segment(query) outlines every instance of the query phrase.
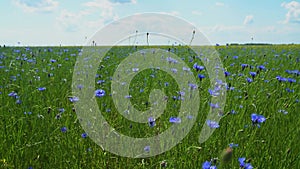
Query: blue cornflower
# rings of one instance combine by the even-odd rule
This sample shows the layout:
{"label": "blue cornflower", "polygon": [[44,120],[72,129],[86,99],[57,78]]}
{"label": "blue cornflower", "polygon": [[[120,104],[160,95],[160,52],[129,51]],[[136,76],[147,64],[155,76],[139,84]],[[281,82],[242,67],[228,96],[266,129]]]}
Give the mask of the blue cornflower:
{"label": "blue cornflower", "polygon": [[264,65],[260,65],[259,67],[258,65],[259,70],[266,70],[265,66]]}
{"label": "blue cornflower", "polygon": [[43,91],[46,90],[46,87],[39,87],[38,89],[39,91]]}
{"label": "blue cornflower", "polygon": [[218,92],[219,91],[214,90],[208,89],[208,93],[209,92],[211,96],[217,96],[221,94]]}
{"label": "blue cornflower", "polygon": [[86,133],[82,133],[81,136],[83,138],[87,138],[87,134]]}
{"label": "blue cornflower", "polygon": [[286,91],[290,93],[294,93],[294,89],[286,88]]}
{"label": "blue cornflower", "polygon": [[224,72],[225,76],[225,77],[230,76],[230,73],[226,71]]}
{"label": "blue cornflower", "polygon": [[202,164],[202,169],[217,169],[217,167],[216,166],[212,166],[211,163],[212,162],[206,161]]}
{"label": "blue cornflower", "polygon": [[246,158],[242,157],[243,158],[239,158],[238,160],[240,164],[240,168],[245,169],[253,169],[253,166],[249,163],[245,163]]}
{"label": "blue cornflower", "polygon": [[242,70],[244,70],[247,66],[248,68],[248,64],[241,64]]}
{"label": "blue cornflower", "polygon": [[61,132],[65,133],[66,131],[67,133],[67,127],[62,127],[61,130]]}
{"label": "blue cornflower", "polygon": [[184,67],[183,66],[182,70],[188,72],[190,72],[190,68]]}
{"label": "blue cornflower", "polygon": [[153,117],[149,117],[148,119],[148,123],[150,127],[154,127],[156,123],[155,124],[155,119]]}
{"label": "blue cornflower", "polygon": [[50,59],[51,64],[52,63],[56,62],[56,60],[54,59]]}
{"label": "blue cornflower", "polygon": [[71,102],[75,102],[79,101],[79,98],[75,96],[74,97],[70,97],[69,99]]}
{"label": "blue cornflower", "polygon": [[175,68],[171,68],[171,71],[176,74],[177,73],[177,69]]}
{"label": "blue cornflower", "polygon": [[129,99],[133,97],[131,95],[127,95],[126,94],[125,98]]}
{"label": "blue cornflower", "polygon": [[105,96],[105,91],[101,89],[99,89],[95,91],[95,96],[97,97],[101,97]]}
{"label": "blue cornflower", "polygon": [[193,65],[194,70],[195,68],[197,72],[198,71],[201,71],[205,69],[205,67],[203,66],[201,66],[196,63]]}
{"label": "blue cornflower", "polygon": [[234,110],[231,110],[231,114],[236,114],[238,113]]}
{"label": "blue cornflower", "polygon": [[276,79],[280,82],[286,82],[287,80],[288,79],[280,76],[276,76]]}
{"label": "blue cornflower", "polygon": [[31,113],[33,112],[24,112],[24,115],[28,114],[29,115],[33,114]]}
{"label": "blue cornflower", "polygon": [[193,90],[198,88],[197,84],[195,84],[189,83],[189,85],[192,91]]}
{"label": "blue cornflower", "polygon": [[251,119],[253,124],[257,124],[258,127],[260,127],[260,123],[262,123],[266,121],[266,119],[263,115],[259,115],[254,113],[252,114],[251,115]]}
{"label": "blue cornflower", "polygon": [[144,149],[145,152],[149,152],[150,150],[150,146],[145,146]]}
{"label": "blue cornflower", "polygon": [[13,91],[7,95],[11,97],[16,97],[17,95],[17,93]]}
{"label": "blue cornflower", "polygon": [[233,56],[233,59],[238,59],[238,56]]}
{"label": "blue cornflower", "polygon": [[250,78],[246,78],[247,82],[250,83],[254,81]]}
{"label": "blue cornflower", "polygon": [[170,117],[169,122],[174,123],[181,123],[181,118],[177,117]]}
{"label": "blue cornflower", "polygon": [[133,73],[134,72],[138,72],[139,70],[139,68],[132,68]]}
{"label": "blue cornflower", "polygon": [[65,111],[65,109],[64,108],[60,108],[58,109],[60,113],[66,112]]}
{"label": "blue cornflower", "polygon": [[296,83],[296,79],[290,78],[288,78],[287,81],[291,83]]}
{"label": "blue cornflower", "polygon": [[105,80],[99,80],[98,79],[97,84],[101,84],[105,82]]}
{"label": "blue cornflower", "polygon": [[210,120],[207,120],[206,122],[209,127],[212,128],[219,128],[220,126],[218,123],[218,122]]}
{"label": "blue cornflower", "polygon": [[230,148],[234,148],[238,147],[238,144],[230,143],[229,146]]}
{"label": "blue cornflower", "polygon": [[210,107],[215,108],[219,108],[219,107],[218,103],[215,104],[211,103],[210,102]]}
{"label": "blue cornflower", "polygon": [[83,87],[83,85],[79,84],[78,86],[77,84],[77,87],[80,91]]}
{"label": "blue cornflower", "polygon": [[249,73],[252,77],[253,78],[258,74],[255,72],[249,72]]}
{"label": "blue cornflower", "polygon": [[21,104],[22,102],[22,101],[18,99],[17,101],[16,99],[16,104]]}
{"label": "blue cornflower", "polygon": [[203,81],[201,80],[205,78],[205,75],[199,74],[198,75],[198,79],[199,77],[200,81]]}

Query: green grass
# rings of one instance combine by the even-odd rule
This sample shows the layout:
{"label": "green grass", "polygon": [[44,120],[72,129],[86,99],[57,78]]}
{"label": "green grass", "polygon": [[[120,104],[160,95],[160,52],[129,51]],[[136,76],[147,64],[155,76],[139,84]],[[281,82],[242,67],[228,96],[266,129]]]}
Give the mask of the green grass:
{"label": "green grass", "polygon": [[[220,126],[207,141],[202,144],[198,143],[198,138],[208,112],[211,98],[208,92],[210,82],[208,78],[204,78],[201,82],[197,79],[200,96],[200,106],[197,120],[189,134],[177,146],[162,154],[149,158],[127,158],[118,156],[104,150],[89,138],[82,138],[81,134],[85,132],[81,127],[74,110],[74,104],[68,100],[73,95],[71,86],[74,66],[80,51],[80,47],[33,47],[28,50],[20,47],[13,47],[0,48],[0,66],[4,66],[0,71],[0,127],[0,168],[51,168],[163,168],[162,161],[167,162],[167,168],[201,168],[204,161],[209,161],[214,158],[220,158],[220,154],[231,143],[239,144],[238,148],[234,148],[232,160],[226,164],[220,164],[220,160],[216,160],[218,168],[226,168],[230,169],[239,168],[238,157],[245,157],[256,168],[266,169],[270,168],[287,169],[300,167],[300,146],[298,146],[300,138],[299,117],[300,103],[296,102],[300,97],[300,76],[289,74],[284,71],[300,69],[300,45],[250,46],[222,46],[216,47],[225,69],[232,74],[226,78],[227,83],[234,87],[234,90],[228,90],[224,115],[220,122]],[[96,100],[103,115],[109,123],[117,131],[132,137],[149,137],[165,131],[172,125],[169,121],[169,117],[178,115],[181,101],[171,99],[179,90],[178,86],[173,78],[165,72],[154,69],[147,69],[137,74],[130,84],[131,103],[139,110],[147,110],[151,105],[148,99],[150,92],[154,89],[162,89],[168,97],[167,107],[161,117],[156,120],[156,126],[151,128],[146,124],[131,122],[120,115],[114,105],[111,97],[110,80],[117,67],[128,54],[147,47],[114,47],[107,54],[109,58],[100,63],[105,66],[97,71],[100,76],[95,78],[95,83],[99,80],[106,80],[101,85],[96,84],[96,89],[102,89],[106,90],[106,96]],[[187,47],[176,46],[170,49],[183,59],[197,78],[198,72],[192,68],[194,63],[203,64]],[[253,126],[250,117],[252,113],[262,114],[268,119],[259,127]],[[251,84],[246,81],[250,71],[257,71],[258,65],[265,65],[266,70],[259,73]],[[296,83],[278,82],[276,76],[296,79]],[[247,68],[242,71],[241,64],[253,65],[253,69]],[[15,98],[7,96],[14,90],[20,98]],[[46,91],[38,91],[38,87],[46,87]],[[67,127],[67,132],[63,133],[60,128]],[[23,59],[32,59],[36,61],[31,63]],[[286,110],[288,114],[283,114],[278,110]],[[60,113],[58,108],[64,108],[64,112]],[[287,92],[286,87],[295,91]],[[55,59],[57,62],[51,63],[50,59]],[[207,71],[202,71],[201,74],[207,75]],[[21,104],[16,103],[17,99],[21,100]],[[232,110],[236,111],[236,114],[231,114]],[[167,87],[164,82],[170,83]],[[160,47],[167,50],[167,47]],[[238,56],[237,60],[233,56]]]}

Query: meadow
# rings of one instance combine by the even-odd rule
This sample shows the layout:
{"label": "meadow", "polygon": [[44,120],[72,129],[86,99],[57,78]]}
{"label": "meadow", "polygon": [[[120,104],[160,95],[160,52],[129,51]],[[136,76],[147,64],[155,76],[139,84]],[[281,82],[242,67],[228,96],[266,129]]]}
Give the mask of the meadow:
{"label": "meadow", "polygon": [[[104,150],[90,139],[88,134],[83,130],[77,117],[73,102],[77,101],[72,90],[72,80],[74,67],[77,59],[82,53],[81,47],[0,47],[0,127],[0,168],[31,168],[35,169],[58,168],[176,168],[221,168],[236,169],[240,168],[283,169],[300,168],[300,123],[299,119],[300,107],[300,45],[237,45],[233,46],[216,46],[224,67],[224,73],[227,84],[226,103],[222,118],[218,124],[209,125],[216,130],[206,142],[199,144],[198,139],[202,127],[207,124],[206,116],[211,106],[210,101],[215,93],[209,87],[210,80],[201,60],[205,56],[197,56],[185,46],[164,46],[158,47],[164,50],[168,50],[179,56],[186,63],[197,80],[196,89],[201,94],[200,101],[199,114],[196,118],[196,122],[187,136],[177,145],[169,151],[150,158],[133,158],[121,157]],[[115,106],[111,96],[111,78],[118,66],[130,53],[143,49],[150,48],[147,46],[117,46],[110,50],[99,66],[95,79],[95,90],[100,89],[104,91],[97,94],[97,102],[103,115],[109,123],[116,131],[132,137],[149,137],[165,131],[177,121],[169,118],[177,115],[181,102],[178,86],[172,77],[165,72],[155,69],[148,69],[138,73],[130,83],[130,94],[127,98],[138,110],[146,110],[150,107],[149,100],[149,94],[154,89],[162,89],[168,97],[166,108],[160,118],[142,124],[130,121],[121,116]]]}

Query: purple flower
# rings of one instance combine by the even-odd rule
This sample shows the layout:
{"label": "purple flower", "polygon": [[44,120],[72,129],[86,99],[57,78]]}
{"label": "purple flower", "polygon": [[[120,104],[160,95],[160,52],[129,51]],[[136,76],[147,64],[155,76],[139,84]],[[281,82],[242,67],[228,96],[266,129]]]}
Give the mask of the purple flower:
{"label": "purple flower", "polygon": [[49,61],[52,63],[56,62],[56,60],[52,59]]}
{"label": "purple flower", "polygon": [[177,63],[179,62],[177,60],[170,57],[169,57],[165,59],[167,60],[167,62],[176,64]]}
{"label": "purple flower", "polygon": [[226,71],[224,72],[225,76],[225,77],[230,76],[230,73]]}
{"label": "purple flower", "polygon": [[211,163],[212,162],[206,161],[202,164],[202,169],[217,169],[217,167],[216,166],[212,166]]}
{"label": "purple flower", "polygon": [[75,102],[79,101],[79,98],[75,96],[74,97],[70,97],[69,99],[71,102]]}
{"label": "purple flower", "polygon": [[234,110],[231,110],[231,114],[236,114],[238,113]]}
{"label": "purple flower", "polygon": [[83,85],[79,84],[78,86],[77,84],[77,87],[80,91],[83,87]]}
{"label": "purple flower", "polygon": [[190,68],[185,67],[182,68],[183,70],[184,71],[190,72]]}
{"label": "purple flower", "polygon": [[81,136],[83,138],[87,138],[87,134],[86,133],[82,133]]}
{"label": "purple flower", "polygon": [[244,157],[240,158],[238,160],[240,164],[240,168],[245,169],[253,169],[253,166],[249,163],[245,163],[246,158]]}
{"label": "purple flower", "polygon": [[259,70],[266,70],[265,66],[264,65],[260,65],[259,67],[258,65]]}
{"label": "purple flower", "polygon": [[97,84],[101,84],[105,82],[105,80],[99,80],[98,79]]}
{"label": "purple flower", "polygon": [[276,76],[276,79],[280,82],[286,82],[287,80],[288,79],[280,76]]}
{"label": "purple flower", "polygon": [[252,77],[253,78],[258,74],[255,72],[249,72],[249,73]]}
{"label": "purple flower", "polygon": [[286,91],[290,93],[294,93],[294,89],[286,88]]}
{"label": "purple flower", "polygon": [[210,102],[210,107],[215,108],[219,108],[219,107],[218,103],[215,104],[211,103]]}
{"label": "purple flower", "polygon": [[64,108],[60,108],[58,109],[60,113],[62,113],[66,110]]}
{"label": "purple flower", "polygon": [[132,68],[133,73],[134,72],[138,72],[139,70],[139,68]]}
{"label": "purple flower", "polygon": [[238,147],[238,144],[230,143],[229,146],[230,148],[234,148]]}
{"label": "purple flower", "polygon": [[216,121],[208,120],[206,122],[209,127],[212,128],[219,128],[220,126]]}
{"label": "purple flower", "polygon": [[247,66],[248,68],[248,64],[241,64],[242,70],[244,70]]}
{"label": "purple flower", "polygon": [[288,78],[287,81],[291,83],[296,83],[296,79],[290,78]]}
{"label": "purple flower", "polygon": [[126,94],[125,98],[129,99],[133,97],[131,95],[127,95]]}
{"label": "purple flower", "polygon": [[171,68],[171,71],[176,74],[177,73],[177,69],[175,68]]}
{"label": "purple flower", "polygon": [[189,85],[192,91],[193,90],[198,88],[197,84],[195,84],[189,83]]}
{"label": "purple flower", "polygon": [[18,99],[17,101],[16,99],[16,104],[21,104],[22,102],[22,101]]}
{"label": "purple flower", "polygon": [[16,97],[17,95],[17,93],[13,91],[7,95],[11,97]]}
{"label": "purple flower", "polygon": [[205,78],[205,76],[201,74],[198,74],[198,79],[199,77],[200,81],[203,81],[201,80]]}
{"label": "purple flower", "polygon": [[39,91],[43,91],[46,90],[46,87],[39,87],[38,89]]}
{"label": "purple flower", "polygon": [[193,65],[194,70],[195,68],[197,72],[198,71],[201,71],[205,69],[205,67],[203,66],[201,66],[196,63]]}
{"label": "purple flower", "polygon": [[99,89],[95,91],[95,96],[97,97],[101,97],[105,96],[105,91],[101,89]]}
{"label": "purple flower", "polygon": [[250,83],[254,81],[250,78],[246,78],[247,82]]}
{"label": "purple flower", "polygon": [[144,149],[145,152],[149,152],[150,150],[150,146],[145,146]]}
{"label": "purple flower", "polygon": [[169,122],[174,123],[181,123],[181,119],[178,117],[170,117]]}
{"label": "purple flower", "polygon": [[66,127],[62,127],[61,130],[61,132],[65,133],[66,131],[67,133],[67,128]]}
{"label": "purple flower", "polygon": [[251,115],[251,119],[253,124],[257,124],[258,127],[260,127],[260,123],[262,123],[266,121],[266,119],[263,115],[259,115],[254,113],[252,114]]}
{"label": "purple flower", "polygon": [[154,127],[156,123],[155,124],[155,119],[153,117],[149,117],[148,119],[148,123],[150,127]]}

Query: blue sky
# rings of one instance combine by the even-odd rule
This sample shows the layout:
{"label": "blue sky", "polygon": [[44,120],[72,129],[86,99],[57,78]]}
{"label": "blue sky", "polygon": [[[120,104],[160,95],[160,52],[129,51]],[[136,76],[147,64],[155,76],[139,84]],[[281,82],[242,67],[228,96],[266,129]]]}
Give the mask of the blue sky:
{"label": "blue sky", "polygon": [[195,25],[213,44],[237,43],[259,42],[270,43],[300,43],[300,1],[264,0],[254,0],[250,1],[232,0],[209,0],[121,0],[4,0],[0,2],[1,9],[0,14],[1,25],[0,30],[0,45],[18,45],[18,41],[22,45],[82,45],[100,29],[107,24],[118,19],[138,13],[151,12],[158,12],[173,15],[181,18]]}

